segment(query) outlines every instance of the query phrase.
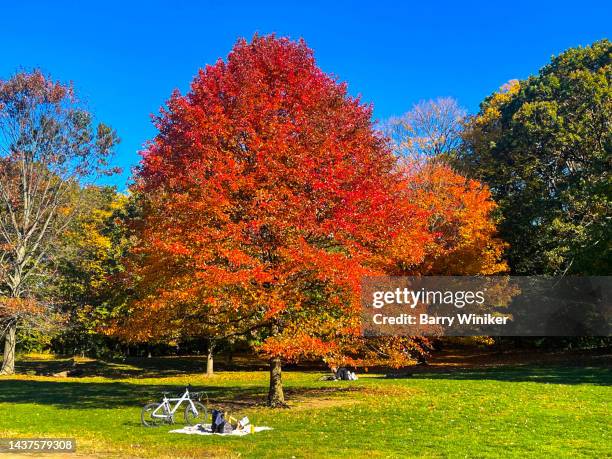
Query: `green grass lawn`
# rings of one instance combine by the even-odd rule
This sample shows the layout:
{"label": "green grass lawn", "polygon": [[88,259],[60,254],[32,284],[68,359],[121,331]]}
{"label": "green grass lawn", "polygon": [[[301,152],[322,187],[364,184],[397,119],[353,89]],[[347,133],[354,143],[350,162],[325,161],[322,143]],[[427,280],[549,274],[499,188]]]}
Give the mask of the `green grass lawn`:
{"label": "green grass lawn", "polygon": [[[455,370],[440,368],[420,369],[405,377],[385,378],[384,374],[368,374],[353,382],[320,381],[321,371],[286,371],[283,376],[291,409],[271,410],[264,407],[268,373],[255,366],[248,371],[223,371],[209,379],[197,373],[201,360],[175,358],[111,363],[89,362],[89,373],[103,373],[105,377],[57,378],[27,375],[0,378],[0,435],[76,437],[79,455],[107,457],[373,457],[530,457],[612,457],[612,432],[610,412],[612,374],[608,361],[579,365],[558,363],[464,368]],[[241,416],[246,415],[257,425],[271,426],[274,430],[240,438],[170,434],[171,427],[144,428],[139,423],[140,407],[147,401],[156,399],[162,390],[180,390],[189,383],[208,392],[212,407],[222,406]],[[29,360],[21,363],[20,371],[37,372],[58,362]]]}

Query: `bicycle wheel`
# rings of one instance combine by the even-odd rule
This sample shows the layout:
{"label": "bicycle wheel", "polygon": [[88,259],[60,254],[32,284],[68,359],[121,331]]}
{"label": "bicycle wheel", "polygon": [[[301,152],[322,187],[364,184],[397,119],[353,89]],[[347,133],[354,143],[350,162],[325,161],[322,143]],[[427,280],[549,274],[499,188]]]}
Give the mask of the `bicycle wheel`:
{"label": "bicycle wheel", "polygon": [[193,402],[197,411],[197,415],[194,411],[191,404],[188,404],[185,410],[184,416],[186,424],[191,425],[201,424],[205,424],[207,419],[207,410],[206,406],[199,402]]}
{"label": "bicycle wheel", "polygon": [[[159,403],[149,403],[142,408],[141,415],[141,421],[144,426],[149,427],[155,427],[159,426],[164,423],[165,419],[161,417],[154,417],[153,412],[159,407]],[[166,410],[164,408],[163,412],[166,414]]]}

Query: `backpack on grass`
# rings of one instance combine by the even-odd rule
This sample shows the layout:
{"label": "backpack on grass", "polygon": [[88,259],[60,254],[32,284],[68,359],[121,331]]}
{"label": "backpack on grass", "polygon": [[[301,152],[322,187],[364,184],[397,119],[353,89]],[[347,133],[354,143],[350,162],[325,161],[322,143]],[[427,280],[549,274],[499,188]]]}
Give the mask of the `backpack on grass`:
{"label": "backpack on grass", "polygon": [[211,429],[213,433],[232,433],[233,429],[232,425],[226,420],[225,420],[223,412],[216,410],[212,410],[211,415],[212,413],[212,418]]}

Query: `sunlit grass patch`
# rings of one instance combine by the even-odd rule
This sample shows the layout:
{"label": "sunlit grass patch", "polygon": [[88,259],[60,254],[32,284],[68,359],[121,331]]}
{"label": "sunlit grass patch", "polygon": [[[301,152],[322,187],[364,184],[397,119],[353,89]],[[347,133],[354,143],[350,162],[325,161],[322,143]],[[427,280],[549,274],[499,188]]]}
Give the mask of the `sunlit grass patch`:
{"label": "sunlit grass patch", "polygon": [[[414,373],[406,377],[386,378],[384,374],[368,374],[353,382],[320,380],[322,373],[315,371],[288,371],[284,373],[285,388],[291,409],[272,410],[265,407],[268,377],[267,371],[223,371],[211,379],[200,373],[173,373],[172,359],[165,359],[165,365],[156,376],[146,361],[147,372],[135,360],[128,364],[136,370],[133,376],[119,377],[109,362],[96,366],[97,370],[108,370],[111,374],[76,378],[61,378],[19,375],[0,379],[0,432],[4,436],[67,436],[76,438],[80,453],[108,457],[466,457],[543,457],[611,457],[612,431],[609,420],[612,396],[611,371],[608,365],[582,367],[557,365],[483,368],[453,372]],[[140,407],[147,401],[158,399],[162,390],[180,392],[187,383],[208,393],[211,406],[226,409],[239,416],[247,415],[255,425],[271,426],[274,430],[240,438],[188,436],[168,433],[171,427],[143,428],[139,422]],[[179,369],[194,363],[173,359]]]}

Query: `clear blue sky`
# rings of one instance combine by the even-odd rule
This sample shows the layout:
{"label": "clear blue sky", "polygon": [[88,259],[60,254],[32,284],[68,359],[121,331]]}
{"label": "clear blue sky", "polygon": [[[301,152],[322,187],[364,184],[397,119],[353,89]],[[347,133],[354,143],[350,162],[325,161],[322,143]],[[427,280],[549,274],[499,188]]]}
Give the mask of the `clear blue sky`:
{"label": "clear blue sky", "polygon": [[483,1],[479,3],[453,2],[388,2],[379,0],[366,2],[314,1],[286,2],[223,2],[150,1],[56,2],[5,2],[2,7],[0,77],[6,78],[17,69],[39,67],[59,80],[71,80],[98,118],[114,127],[122,139],[115,162],[125,171],[110,182],[123,189],[143,143],[155,134],[149,115],[156,113],[175,87],[185,91],[198,68],[226,56],[237,38],[273,32],[296,39],[302,36],[313,49],[320,67],[349,83],[350,92],[375,105],[375,118],[382,119],[405,112],[418,100],[451,95],[470,111],[475,111],[482,99],[510,79],[527,77],[564,49],[611,36],[612,2],[551,2]]}

